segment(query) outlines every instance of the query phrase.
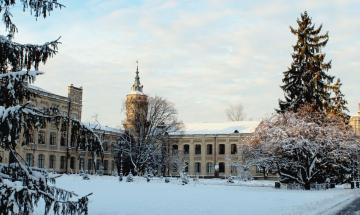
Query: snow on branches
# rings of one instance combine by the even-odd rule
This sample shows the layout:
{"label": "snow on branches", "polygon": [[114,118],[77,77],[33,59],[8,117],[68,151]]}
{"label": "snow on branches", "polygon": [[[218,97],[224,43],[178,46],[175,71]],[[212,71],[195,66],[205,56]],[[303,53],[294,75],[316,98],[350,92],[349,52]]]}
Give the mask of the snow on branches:
{"label": "snow on branches", "polygon": [[148,169],[157,170],[164,168],[165,159],[168,159],[165,148],[165,143],[168,139],[168,134],[179,132],[182,127],[182,123],[177,120],[177,112],[173,104],[160,97],[149,98],[148,105],[146,109],[137,112],[135,118],[135,123],[134,128],[130,129],[124,133],[114,147],[115,152],[118,154],[117,158],[123,157],[119,155],[123,153],[124,157],[133,167],[136,174],[143,173]]}
{"label": "snow on branches", "polygon": [[17,3],[21,5],[23,9],[23,11],[28,10],[30,10],[31,15],[35,16],[36,18],[41,17],[41,16],[45,18],[50,15],[50,12],[57,8],[62,9],[60,8],[65,7],[65,6],[60,3],[56,0],[0,0],[0,15],[2,12],[2,20],[5,25],[6,29],[9,33],[8,37],[11,38],[15,35],[14,34],[18,32],[17,26],[13,23],[12,19],[13,15],[10,11],[12,6],[13,8]]}
{"label": "snow on branches", "polygon": [[[88,150],[94,154],[102,154],[103,151],[100,140],[93,130],[80,122],[64,115],[56,108],[41,109],[32,105],[29,98],[37,96],[28,86],[35,81],[36,76],[43,73],[38,71],[39,64],[45,62],[57,53],[59,39],[41,45],[21,44],[12,41],[17,29],[11,18],[10,8],[15,7],[16,3],[20,4],[24,10],[28,9],[36,18],[40,16],[46,17],[55,8],[59,8],[63,6],[55,0],[0,0],[0,11],[8,36],[0,36],[0,147],[5,153],[9,153],[9,163],[0,165],[0,214],[31,214],[41,198],[45,203],[45,215],[52,209],[54,214],[88,214],[88,195],[80,198],[72,192],[61,189],[54,186],[55,179],[49,176],[46,171],[29,168],[21,155],[16,152],[18,148],[29,143],[30,138],[34,131],[46,123],[52,123],[58,126],[66,124],[71,130],[71,141],[76,145],[76,149]],[[65,130],[70,133],[69,129]]]}
{"label": "snow on branches", "polygon": [[265,164],[269,168],[276,168],[282,182],[289,183],[298,183],[303,185],[306,189],[310,188],[310,184],[330,182],[341,183],[351,179],[356,173],[358,148],[359,140],[354,135],[349,127],[343,121],[341,117],[335,116],[329,116],[315,111],[310,107],[304,106],[297,113],[289,112],[274,115],[271,117],[262,121],[255,132],[251,144],[251,148],[254,163],[261,165]]}
{"label": "snow on branches", "polygon": [[27,44],[21,44],[14,42],[9,39],[5,37],[0,35],[0,67],[2,71],[18,71],[23,69],[30,70],[33,66],[37,70],[40,62],[45,63],[49,57],[51,57],[57,53],[60,37],[53,41],[45,43],[41,45]]}

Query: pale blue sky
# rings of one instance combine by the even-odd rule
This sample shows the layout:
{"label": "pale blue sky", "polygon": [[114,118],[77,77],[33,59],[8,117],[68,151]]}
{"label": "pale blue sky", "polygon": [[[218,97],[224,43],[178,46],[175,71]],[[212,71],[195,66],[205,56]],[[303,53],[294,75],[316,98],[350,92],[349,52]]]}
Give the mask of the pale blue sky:
{"label": "pale blue sky", "polygon": [[186,122],[215,122],[227,120],[224,111],[229,104],[242,103],[249,118],[259,119],[272,113],[282,95],[280,88],[282,73],[291,63],[290,56],[295,39],[289,30],[289,25],[295,25],[296,18],[307,9],[315,24],[323,24],[323,31],[329,31],[330,39],[325,51],[328,59],[333,61],[330,73],[342,79],[344,93],[348,101],[351,113],[355,113],[360,99],[360,24],[359,1],[344,0],[302,1],[268,1],[194,0],[170,1],[148,0],[144,1],[96,0],[68,0],[62,1],[67,7],[59,11],[54,11],[49,18],[36,20],[26,13],[13,12],[20,31],[15,40],[23,42],[44,42],[62,36],[58,54],[40,69],[46,74],[38,78],[36,85],[58,94],[66,95],[66,86],[72,83],[84,87],[83,120],[88,122],[96,112],[101,123],[113,126],[121,125],[124,115],[121,107],[125,96],[130,90],[134,75],[137,58],[140,62],[141,79],[145,93],[164,97],[173,102],[178,110],[180,119]]}

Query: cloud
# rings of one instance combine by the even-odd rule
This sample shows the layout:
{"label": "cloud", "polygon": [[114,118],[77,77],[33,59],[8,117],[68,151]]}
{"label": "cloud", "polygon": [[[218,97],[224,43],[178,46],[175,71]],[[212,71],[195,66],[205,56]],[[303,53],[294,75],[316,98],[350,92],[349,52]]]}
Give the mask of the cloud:
{"label": "cloud", "polygon": [[360,4],[353,1],[303,1],[220,1],[216,0],[206,1],[105,1],[93,0],[85,2],[65,2],[68,7],[40,23],[24,22],[24,34],[18,38],[27,41],[33,39],[44,41],[61,33],[63,43],[60,47],[60,53],[44,67],[46,73],[37,83],[42,87],[64,95],[66,86],[72,83],[83,86],[84,90],[83,120],[89,120],[97,112],[100,121],[113,126],[120,125],[124,115],[121,111],[121,105],[132,84],[135,68],[135,60],[140,59],[141,80],[146,93],[165,97],[176,104],[181,119],[187,122],[214,121],[226,121],[224,110],[228,104],[241,102],[244,106],[247,116],[258,119],[273,111],[282,95],[280,88],[282,73],[291,64],[292,46],[296,40],[289,31],[289,25],[296,25],[296,19],[303,10],[307,9],[316,24],[324,23],[324,30],[330,30],[330,41],[325,50],[329,59],[333,59],[333,68],[330,72],[343,80],[344,92],[347,96],[351,112],[356,112],[359,88],[358,64],[360,44],[358,40],[360,32],[355,26],[359,25],[360,15],[351,10]]}

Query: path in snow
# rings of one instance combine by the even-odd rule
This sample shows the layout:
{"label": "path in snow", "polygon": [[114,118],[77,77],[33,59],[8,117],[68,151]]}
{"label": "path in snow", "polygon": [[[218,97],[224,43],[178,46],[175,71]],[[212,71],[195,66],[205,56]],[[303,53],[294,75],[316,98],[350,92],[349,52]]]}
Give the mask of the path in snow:
{"label": "path in snow", "polygon": [[357,198],[337,213],[336,215],[360,215],[360,198]]}

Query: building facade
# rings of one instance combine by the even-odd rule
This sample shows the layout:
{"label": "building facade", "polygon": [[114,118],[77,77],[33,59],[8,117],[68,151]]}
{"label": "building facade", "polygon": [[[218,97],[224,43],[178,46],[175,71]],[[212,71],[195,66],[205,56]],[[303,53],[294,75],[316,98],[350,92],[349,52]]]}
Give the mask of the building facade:
{"label": "building facade", "polygon": [[[45,168],[57,172],[62,173],[66,172],[71,173],[77,173],[82,170],[91,172],[95,172],[101,169],[104,174],[110,174],[116,169],[111,151],[111,145],[116,142],[121,131],[120,130],[94,124],[89,124],[102,140],[104,151],[104,158],[102,163],[99,157],[94,163],[90,153],[82,150],[76,150],[76,144],[71,141],[71,125],[60,122],[58,126],[54,124],[48,123],[44,126],[34,131],[29,145],[18,147],[18,151],[28,165],[39,168]],[[82,97],[83,89],[70,85],[68,88],[68,96],[63,96],[57,95],[37,87],[29,85],[29,89],[36,95],[30,99],[31,104],[39,108],[46,108],[55,107],[59,109],[62,114],[77,120],[81,121],[82,109]],[[8,156],[3,150],[0,154],[4,163],[8,163]]]}
{"label": "building facade", "polygon": [[[96,124],[89,124],[103,141],[104,155],[103,163],[99,157],[94,163],[91,154],[85,151],[75,149],[76,144],[71,141],[71,125],[64,124],[60,123],[60,127],[49,123],[35,131],[34,131],[32,140],[30,144],[23,147],[19,147],[18,151],[29,165],[35,167],[44,168],[61,173],[77,173],[84,171],[91,173],[95,173],[100,170],[105,174],[112,174],[116,172],[117,168],[112,147],[118,141],[120,136],[126,131],[132,131],[133,135],[139,117],[146,121],[146,116],[148,105],[148,97],[143,91],[143,86],[140,82],[139,71],[138,66],[136,70],[135,80],[130,92],[126,97],[126,115],[123,124],[124,130],[116,129]],[[243,159],[241,155],[241,146],[248,140],[258,123],[256,122],[228,122],[226,123],[205,123],[185,124],[184,131],[180,134],[174,134],[169,136],[169,140],[167,144],[167,152],[170,155],[168,160],[166,174],[170,176],[179,176],[178,164],[180,159],[185,169],[185,171],[189,176],[212,177],[225,177],[238,174],[238,164],[242,163]],[[74,119],[81,121],[82,111],[82,100],[83,88],[69,85],[67,96],[60,96],[42,89],[34,86],[30,86],[30,90],[37,96],[31,98],[32,104],[39,108],[43,108],[56,107],[65,115]],[[2,162],[8,163],[8,156],[0,151],[1,158],[4,158]]]}
{"label": "building facade", "polygon": [[360,104],[358,104],[359,111],[358,111],[357,115],[353,116],[351,116],[349,123],[351,126],[353,130],[356,135],[360,136]]}
{"label": "building facade", "polygon": [[[179,176],[179,169],[181,165],[189,176],[212,177],[226,177],[232,175],[237,175],[239,170],[239,164],[243,162],[241,154],[241,146],[247,141],[258,124],[257,122],[228,122],[226,123],[208,123],[186,124],[184,130],[181,134],[170,134],[167,146],[167,153],[169,153],[166,174],[170,176]],[[125,131],[134,130],[138,121],[145,121],[148,103],[148,97],[143,91],[143,86],[140,82],[139,71],[137,66],[135,80],[130,92],[126,97],[126,117],[124,123],[124,127]],[[141,120],[137,119],[140,114]],[[179,161],[182,163],[179,166]]]}
{"label": "building facade", "polygon": [[170,152],[173,159],[170,159],[170,165],[168,174],[172,176],[178,176],[179,172],[177,162],[178,156],[185,163],[184,166],[185,171],[189,176],[210,177],[227,177],[233,175],[238,175],[239,165],[243,163],[243,159],[241,155],[241,145],[247,141],[251,134],[247,133],[229,133],[217,134],[187,134],[179,136],[171,136]]}

